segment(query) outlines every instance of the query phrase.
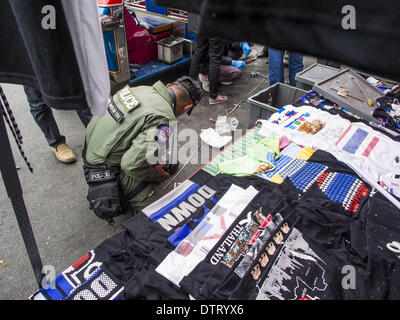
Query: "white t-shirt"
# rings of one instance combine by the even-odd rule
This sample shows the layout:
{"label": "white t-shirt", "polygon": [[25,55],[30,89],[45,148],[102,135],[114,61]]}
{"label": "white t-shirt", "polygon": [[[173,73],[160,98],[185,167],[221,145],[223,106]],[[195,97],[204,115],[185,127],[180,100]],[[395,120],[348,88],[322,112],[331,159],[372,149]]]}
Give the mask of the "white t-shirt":
{"label": "white t-shirt", "polygon": [[[337,115],[333,115],[327,112],[309,106],[297,107],[289,105],[282,108],[271,116],[269,120],[259,120],[262,124],[260,134],[267,135],[273,132],[280,135],[287,135],[294,143],[316,149],[320,149],[332,153],[337,159],[346,163],[368,182],[373,183],[377,182],[390,193],[396,196],[400,197],[400,179],[396,178],[400,173],[400,143],[393,140],[361,122],[351,122]],[[304,132],[298,130],[306,121],[311,122],[315,120],[319,120],[325,125],[322,129],[314,135]]]}

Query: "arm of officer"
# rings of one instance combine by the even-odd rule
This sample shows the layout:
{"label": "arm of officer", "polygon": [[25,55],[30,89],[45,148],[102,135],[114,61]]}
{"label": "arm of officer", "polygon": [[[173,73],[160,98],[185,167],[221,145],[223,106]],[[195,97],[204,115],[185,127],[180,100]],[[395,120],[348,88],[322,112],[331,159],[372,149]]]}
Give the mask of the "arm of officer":
{"label": "arm of officer", "polygon": [[147,129],[138,134],[132,143],[132,145],[128,151],[126,151],[121,160],[121,168],[125,173],[129,175],[145,181],[160,181],[168,175],[161,167],[162,159],[159,155],[166,149],[166,140],[155,138],[160,136],[160,131],[161,129],[154,126]]}

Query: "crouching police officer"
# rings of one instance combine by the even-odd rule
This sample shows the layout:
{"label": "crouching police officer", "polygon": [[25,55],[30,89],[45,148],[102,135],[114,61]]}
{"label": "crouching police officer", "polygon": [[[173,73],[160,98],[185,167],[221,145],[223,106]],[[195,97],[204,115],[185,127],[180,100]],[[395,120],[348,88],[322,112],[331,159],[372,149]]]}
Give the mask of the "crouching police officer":
{"label": "crouching police officer", "polygon": [[185,76],[165,86],[161,81],[156,82],[153,86],[125,87],[109,99],[108,113],[102,117],[94,116],[88,125],[83,154],[85,178],[89,186],[87,198],[91,209],[99,217],[112,223],[114,217],[129,212],[134,214],[144,208],[152,202],[149,198],[152,183],[160,182],[169,176],[167,164],[148,161],[152,157],[159,157],[160,144],[165,144],[168,148],[168,142],[170,134],[169,122],[186,112],[190,115],[195,105],[199,103],[202,91],[197,81]]}

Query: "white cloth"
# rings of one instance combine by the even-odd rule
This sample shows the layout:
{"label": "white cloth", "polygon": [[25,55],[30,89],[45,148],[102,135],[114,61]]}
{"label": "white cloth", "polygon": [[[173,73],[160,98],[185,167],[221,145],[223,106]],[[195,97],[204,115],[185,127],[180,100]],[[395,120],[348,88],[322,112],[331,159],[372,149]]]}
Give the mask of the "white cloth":
{"label": "white cloth", "polygon": [[253,187],[249,187],[245,190],[233,184],[228,191],[201,222],[196,227],[177,247],[173,252],[169,253],[156,269],[157,272],[178,286],[181,280],[191,272],[199,263],[205,259],[209,251],[216,245],[218,241],[241,213],[257,194],[259,192]]}
{"label": "white cloth", "polygon": [[62,0],[63,6],[75,51],[83,83],[85,89],[86,99],[92,114],[102,116],[106,113],[108,100],[110,95],[110,82],[105,51],[97,4],[95,0],[76,1],[66,0]]}
{"label": "white cloth", "polygon": [[231,136],[222,136],[217,133],[213,128],[203,129],[200,135],[200,138],[206,143],[211,146],[215,148],[221,148],[227,144],[227,143],[231,142],[232,138]]}
{"label": "white cloth", "polygon": [[[394,177],[400,174],[400,143],[393,140],[361,122],[351,122],[342,118],[338,115],[333,115],[327,112],[308,106],[298,107],[288,105],[272,115],[269,120],[259,120],[262,124],[260,134],[267,135],[273,132],[280,135],[286,134],[294,143],[316,149],[320,149],[329,152],[334,155],[337,159],[346,163],[364,179],[372,185],[378,183],[390,193],[396,196],[400,196],[400,180]],[[311,122],[314,120],[319,120],[326,124],[324,128],[314,135],[298,131],[298,128],[306,121]]]}

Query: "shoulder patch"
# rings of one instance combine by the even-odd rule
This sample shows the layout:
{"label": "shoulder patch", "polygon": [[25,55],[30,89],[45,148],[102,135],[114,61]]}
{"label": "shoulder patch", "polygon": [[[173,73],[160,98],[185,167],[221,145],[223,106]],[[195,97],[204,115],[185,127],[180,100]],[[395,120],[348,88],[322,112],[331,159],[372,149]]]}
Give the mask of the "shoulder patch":
{"label": "shoulder patch", "polygon": [[124,88],[117,92],[118,97],[120,101],[128,113],[129,112],[133,110],[140,105],[140,101],[138,99],[133,93],[132,89],[127,84]]}
{"label": "shoulder patch", "polygon": [[159,130],[157,136],[157,141],[161,142],[162,143],[166,143],[168,141],[170,134],[170,130],[169,126],[165,125],[161,125],[159,128]]}
{"label": "shoulder patch", "polygon": [[124,117],[124,114],[122,113],[114,102],[112,97],[110,97],[108,103],[108,111],[114,120],[119,123],[123,121]]}

